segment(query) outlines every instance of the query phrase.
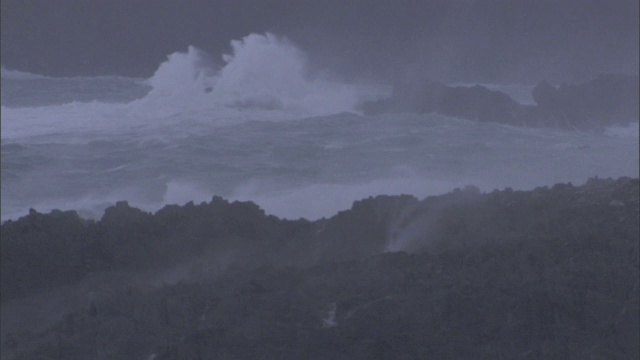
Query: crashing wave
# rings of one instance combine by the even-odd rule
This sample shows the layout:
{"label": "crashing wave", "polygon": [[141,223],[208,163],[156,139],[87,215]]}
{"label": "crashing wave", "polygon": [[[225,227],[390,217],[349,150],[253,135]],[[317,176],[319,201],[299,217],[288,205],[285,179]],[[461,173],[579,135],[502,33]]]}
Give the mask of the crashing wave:
{"label": "crashing wave", "polygon": [[231,41],[232,52],[222,56],[223,66],[217,67],[206,53],[192,46],[185,52],[174,53],[163,63],[149,80],[152,90],[143,101],[159,101],[173,105],[188,104],[189,108],[224,107],[240,109],[293,110],[306,112],[310,115],[322,115],[355,110],[357,105],[356,89],[352,86],[320,77],[311,77],[308,72],[306,58],[303,52],[286,39],[269,33],[263,35],[251,34],[240,40]]}

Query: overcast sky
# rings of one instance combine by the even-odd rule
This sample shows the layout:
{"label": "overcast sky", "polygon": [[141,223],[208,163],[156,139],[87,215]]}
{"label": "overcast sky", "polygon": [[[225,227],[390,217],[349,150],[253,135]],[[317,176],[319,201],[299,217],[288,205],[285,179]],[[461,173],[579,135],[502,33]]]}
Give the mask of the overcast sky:
{"label": "overcast sky", "polygon": [[576,81],[591,78],[601,72],[638,73],[639,13],[637,0],[504,0],[500,1],[446,0],[437,1],[381,0],[208,0],[1,0],[1,30],[2,64],[8,68],[52,75],[107,75],[150,76],[167,55],[191,45],[204,49],[216,57],[229,50],[229,41],[249,34],[269,31],[289,38],[307,53],[314,68],[327,68],[346,78],[373,78],[387,81],[400,77],[420,75],[450,81],[485,81],[534,82],[539,80]]}

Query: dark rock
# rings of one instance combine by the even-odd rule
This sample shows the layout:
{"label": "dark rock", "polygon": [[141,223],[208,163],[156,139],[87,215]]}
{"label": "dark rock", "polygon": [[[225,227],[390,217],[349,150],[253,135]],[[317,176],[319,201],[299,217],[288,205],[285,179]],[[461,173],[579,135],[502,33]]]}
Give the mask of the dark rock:
{"label": "dark rock", "polygon": [[472,87],[457,87],[451,88],[446,91],[440,104],[434,111],[450,116],[457,117],[485,122],[502,122],[512,124],[517,124],[524,121],[519,117],[521,106],[508,96],[502,92],[490,90],[482,86],[477,85]]}
{"label": "dark rock", "polygon": [[[229,202],[219,198],[198,205],[168,206],[152,215],[120,203],[107,211],[101,221],[89,224],[70,212],[36,213],[2,224],[2,358],[34,358],[67,359],[107,358],[140,359],[155,354],[156,359],[210,358],[347,359],[389,359],[442,358],[469,359],[521,358],[525,354],[539,358],[636,358],[640,354],[638,316],[640,180],[636,179],[590,179],[585,185],[560,184],[528,191],[505,190],[484,194],[471,187],[419,201],[411,196],[380,196],[355,202],[351,208],[328,219],[289,221],[269,216],[253,203]],[[44,306],[63,302],[68,305],[52,324],[30,331],[16,331],[4,325],[6,310],[27,314],[38,301]],[[407,252],[386,253],[393,232],[413,239]],[[185,269],[196,262],[203,266],[200,276],[192,277]],[[87,258],[95,259],[90,272],[76,266]],[[210,270],[222,260],[232,264],[216,272]],[[102,244],[102,251],[89,251],[85,244]],[[111,261],[108,269],[101,267],[99,259]],[[614,199],[625,206],[609,206]]]}
{"label": "dark rock", "polygon": [[485,122],[497,122],[520,126],[553,127],[584,130],[596,129],[611,125],[622,125],[637,121],[640,117],[639,104],[639,90],[640,84],[638,76],[614,75],[602,75],[595,79],[581,84],[571,85],[563,84],[557,89],[545,81],[536,86],[532,92],[536,105],[521,105],[502,92],[491,90],[479,85],[468,87],[450,87],[440,83],[428,80],[396,84],[390,98],[363,104],[364,114],[378,114],[392,112],[436,113],[471,120]]}
{"label": "dark rock", "polygon": [[531,107],[519,104],[507,95],[498,91],[490,90],[485,87],[477,85],[472,87],[450,87],[436,81],[426,80],[421,82],[403,83],[395,85],[391,98],[363,104],[363,111],[367,114],[376,114],[390,112],[440,113],[444,115],[485,122],[497,122],[520,125],[527,125],[532,121],[533,113]]}
{"label": "dark rock", "polygon": [[533,93],[539,112],[545,123],[562,127],[571,127],[583,129],[612,125],[627,124],[631,122],[637,122],[640,117],[639,102],[639,81],[638,76],[612,75],[602,75],[591,81],[576,85],[563,84],[557,89],[546,82],[542,82],[534,88]]}

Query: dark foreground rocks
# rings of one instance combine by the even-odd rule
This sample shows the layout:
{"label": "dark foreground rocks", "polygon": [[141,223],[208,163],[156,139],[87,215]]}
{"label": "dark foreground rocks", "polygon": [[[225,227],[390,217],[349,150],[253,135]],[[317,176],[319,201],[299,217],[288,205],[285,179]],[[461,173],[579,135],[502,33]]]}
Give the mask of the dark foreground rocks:
{"label": "dark foreground rocks", "polygon": [[253,203],[228,202],[220,198],[198,205],[168,206],[152,215],[120,203],[106,211],[101,221],[86,221],[72,212],[36,213],[2,224],[2,359],[512,359],[636,359],[639,354],[639,179],[592,179],[582,186],[563,184],[526,191],[505,190],[482,194],[472,187],[420,201],[410,196],[382,196],[355,202],[352,208],[328,219],[287,221],[266,214]]}
{"label": "dark foreground rocks", "polygon": [[519,104],[506,94],[478,85],[471,87],[452,87],[430,80],[398,83],[396,85],[390,98],[363,104],[363,110],[367,115],[396,112],[436,113],[475,121],[504,123],[518,126],[549,127],[584,130],[600,129],[606,126],[627,124],[638,121],[640,117],[640,82],[638,76],[615,74],[605,74],[585,83],[577,84],[563,84],[556,88],[545,81],[539,84],[531,92],[537,105],[527,105]]}

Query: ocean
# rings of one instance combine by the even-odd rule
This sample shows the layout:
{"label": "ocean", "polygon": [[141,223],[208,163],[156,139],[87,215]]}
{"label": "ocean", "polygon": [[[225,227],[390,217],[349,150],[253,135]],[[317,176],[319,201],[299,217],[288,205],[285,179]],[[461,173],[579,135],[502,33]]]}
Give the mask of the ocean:
{"label": "ocean", "polygon": [[[483,191],[506,188],[527,190],[560,182],[584,183],[589,177],[639,176],[639,152],[638,123],[597,132],[523,128],[493,123],[481,123],[432,114],[404,113],[364,116],[359,109],[364,101],[379,99],[390,94],[390,87],[366,82],[350,83],[331,76],[329,72],[309,71],[304,53],[286,40],[271,34],[253,34],[232,42],[232,52],[218,58],[193,47],[168,56],[151,78],[143,79],[112,76],[56,78],[2,68],[1,116],[1,221],[23,217],[32,208],[44,213],[54,209],[75,210],[85,218],[101,218],[104,209],[122,200],[147,211],[155,211],[167,204],[208,201],[216,195],[232,200],[251,200],[276,217],[318,219],[349,208],[353,201],[381,194],[411,194],[421,198],[440,194],[471,184]],[[531,103],[532,84],[484,84],[505,92],[521,103]]]}

